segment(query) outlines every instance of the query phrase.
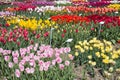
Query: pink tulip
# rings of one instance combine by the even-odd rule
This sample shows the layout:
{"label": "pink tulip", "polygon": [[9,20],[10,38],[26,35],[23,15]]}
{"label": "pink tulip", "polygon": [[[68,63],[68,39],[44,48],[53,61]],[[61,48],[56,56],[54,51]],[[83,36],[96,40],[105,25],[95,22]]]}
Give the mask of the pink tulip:
{"label": "pink tulip", "polygon": [[20,73],[19,69],[16,69],[15,72],[16,77],[18,77],[19,78],[21,73]]}
{"label": "pink tulip", "polygon": [[59,57],[57,57],[56,60],[57,63],[61,63],[62,61],[63,60]]}
{"label": "pink tulip", "polygon": [[4,59],[5,61],[9,61],[10,57],[9,56],[5,56]]}
{"label": "pink tulip", "polygon": [[37,47],[38,49],[39,44],[37,43],[36,42],[35,47]]}
{"label": "pink tulip", "polygon": [[14,50],[12,53],[13,58],[14,57],[19,57],[19,55],[18,51],[15,52]]}
{"label": "pink tulip", "polygon": [[41,71],[43,71],[43,66],[40,66],[39,69]]}
{"label": "pink tulip", "polygon": [[46,57],[51,58],[53,56],[53,52],[52,51],[46,55],[48,56]]}
{"label": "pink tulip", "polygon": [[52,65],[55,65],[56,64],[56,60],[52,60]]}
{"label": "pink tulip", "polygon": [[59,67],[62,71],[64,69],[64,65],[63,64],[59,64]]}
{"label": "pink tulip", "polygon": [[51,63],[52,62],[49,61],[45,62],[44,67],[49,67]]}
{"label": "pink tulip", "polygon": [[59,51],[62,55],[64,52],[64,48],[60,48]]}
{"label": "pink tulip", "polygon": [[43,65],[44,63],[41,59],[39,62],[39,66]]}
{"label": "pink tulip", "polygon": [[30,68],[30,73],[34,73],[35,69],[34,68]]}
{"label": "pink tulip", "polygon": [[69,66],[70,62],[69,61],[65,61],[65,65],[68,66]]}
{"label": "pink tulip", "polygon": [[35,55],[34,58],[34,60],[39,60],[41,58],[39,56]]}
{"label": "pink tulip", "polygon": [[60,55],[61,54],[57,53],[56,52],[55,57],[59,57]]}
{"label": "pink tulip", "polygon": [[27,53],[21,52],[20,55],[22,58],[26,56],[24,55]]}
{"label": "pink tulip", "polygon": [[44,67],[44,71],[48,71],[48,67],[46,67],[48,66]]}
{"label": "pink tulip", "polygon": [[18,58],[17,57],[13,57],[13,60],[16,65],[18,62]]}
{"label": "pink tulip", "polygon": [[30,53],[29,56],[30,58],[34,58],[34,53]]}
{"label": "pink tulip", "polygon": [[23,59],[23,60],[28,61],[30,60],[30,57],[29,56],[25,56]]}
{"label": "pink tulip", "polygon": [[29,62],[30,66],[34,66],[35,68],[35,61],[34,60],[30,60]]}
{"label": "pink tulip", "polygon": [[30,74],[31,73],[30,68],[26,68],[25,70],[27,74]]}
{"label": "pink tulip", "polygon": [[71,50],[69,47],[68,48],[64,48],[64,52],[67,53],[69,53]]}
{"label": "pink tulip", "polygon": [[34,47],[34,51],[37,51],[37,47]]}
{"label": "pink tulip", "polygon": [[19,63],[19,67],[20,71],[24,71],[24,66],[20,64]]}
{"label": "pink tulip", "polygon": [[9,68],[13,68],[13,63],[11,62],[9,62],[8,65]]}
{"label": "pink tulip", "polygon": [[37,54],[39,57],[42,51],[37,51]]}
{"label": "pink tulip", "polygon": [[21,60],[19,64],[21,65],[25,65],[26,61],[25,60]]}
{"label": "pink tulip", "polygon": [[43,53],[43,58],[47,58],[47,53]]}
{"label": "pink tulip", "polygon": [[0,49],[0,53],[3,53],[3,49],[1,47]]}

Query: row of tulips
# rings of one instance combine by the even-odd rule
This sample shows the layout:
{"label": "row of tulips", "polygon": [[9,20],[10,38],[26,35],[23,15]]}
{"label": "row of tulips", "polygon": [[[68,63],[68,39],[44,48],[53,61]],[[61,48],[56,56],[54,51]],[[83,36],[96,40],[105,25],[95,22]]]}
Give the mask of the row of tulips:
{"label": "row of tulips", "polygon": [[85,15],[96,14],[103,14],[108,13],[114,15],[118,13],[118,9],[117,9],[113,7],[108,7],[110,6],[101,8],[100,7],[96,8],[91,8],[83,6],[73,6],[59,7],[50,6],[47,6],[43,7],[36,7],[35,10],[31,9],[31,8],[27,10],[31,12],[30,13],[34,12],[42,14],[40,13],[43,12],[47,12],[51,11],[51,15],[53,11],[54,12],[58,12],[56,11],[60,12],[58,11],[62,12],[66,11],[66,13],[73,14],[81,15],[80,14],[80,13]]}
{"label": "row of tulips", "polygon": [[1,17],[6,16],[10,16],[15,15],[11,12],[7,11],[1,11],[0,14]]}
{"label": "row of tulips", "polygon": [[112,16],[114,17],[105,15],[99,16],[101,15],[94,15],[86,16],[82,17],[84,16],[69,15],[57,15],[55,16],[51,16],[51,20],[55,21],[59,23],[71,23],[71,22],[75,23],[80,22],[78,23],[82,22],[91,23],[89,22],[94,22],[95,24],[100,22],[103,21],[106,25],[110,24],[114,26],[120,25],[120,20],[119,16]]}
{"label": "row of tulips", "polygon": [[59,6],[55,7],[56,6],[43,6],[41,7],[37,7],[33,10],[32,8],[29,8],[28,11],[33,12],[34,12],[34,11],[38,13],[48,11],[61,11],[65,9],[64,5],[63,7]]}
{"label": "row of tulips", "polygon": [[12,17],[14,18],[9,19],[11,20],[7,19],[7,23],[10,24],[16,24],[21,27],[31,30],[35,31],[33,30],[40,30],[38,29],[42,30],[48,28],[52,28],[50,27],[57,28],[58,27],[56,23],[53,21],[48,20],[50,19],[44,20],[41,19],[37,20],[35,18],[31,19],[28,18],[27,20],[18,18],[19,17]]}
{"label": "row of tulips", "polygon": [[51,6],[65,4],[63,5],[67,4],[71,4],[71,2],[69,1],[34,1],[32,2],[12,2],[13,5],[20,5],[29,4],[42,6]]}
{"label": "row of tulips", "polygon": [[18,7],[9,8],[11,7],[9,7],[4,10],[12,12],[19,11],[25,11],[29,8],[35,9],[34,8],[37,6],[29,5],[23,5],[25,6],[22,5]]}
{"label": "row of tulips", "polygon": [[120,4],[111,4],[106,7],[111,8],[113,8],[119,10],[120,10]]}
{"label": "row of tulips", "polygon": [[57,15],[55,16],[51,16],[51,20],[55,21],[61,24],[64,23],[73,23],[71,22],[76,23],[80,22],[78,23],[83,22],[89,23],[91,21],[86,17],[79,16],[73,15]]}
{"label": "row of tulips", "polygon": [[75,1],[74,0],[73,5],[82,5],[86,6],[99,7],[107,6],[108,5],[112,3],[109,1],[99,1],[101,2],[96,1],[86,2]]}
{"label": "row of tulips", "polygon": [[92,7],[88,8],[90,7],[80,6],[69,6],[65,8],[67,9],[71,12],[79,12],[77,13],[82,12],[85,14],[86,13],[98,14],[102,14],[109,13],[109,12],[112,13],[117,11],[119,11],[113,8],[109,8],[105,7],[101,8],[102,7],[97,7],[93,8],[95,7],[91,8]]}

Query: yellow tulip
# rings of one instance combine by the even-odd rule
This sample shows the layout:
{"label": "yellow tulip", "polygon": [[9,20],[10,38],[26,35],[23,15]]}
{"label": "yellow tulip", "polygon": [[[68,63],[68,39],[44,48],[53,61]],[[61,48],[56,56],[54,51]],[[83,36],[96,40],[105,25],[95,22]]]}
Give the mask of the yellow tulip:
{"label": "yellow tulip", "polygon": [[88,59],[92,59],[92,55],[90,55],[89,54]]}
{"label": "yellow tulip", "polygon": [[100,57],[100,52],[97,52],[95,53],[97,57]]}
{"label": "yellow tulip", "polygon": [[106,64],[110,63],[109,62],[109,60],[107,59],[103,59],[103,61],[102,62]]}
{"label": "yellow tulip", "polygon": [[96,65],[96,62],[92,62],[91,65],[94,66]]}
{"label": "yellow tulip", "polygon": [[78,56],[80,54],[77,52],[75,52],[75,56]]}

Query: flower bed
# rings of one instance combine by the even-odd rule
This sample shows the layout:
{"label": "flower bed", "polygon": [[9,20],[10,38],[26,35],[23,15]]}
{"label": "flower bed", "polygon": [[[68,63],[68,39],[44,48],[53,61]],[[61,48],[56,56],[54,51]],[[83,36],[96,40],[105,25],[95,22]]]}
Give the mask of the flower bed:
{"label": "flower bed", "polygon": [[[120,69],[119,57],[120,53],[120,45],[119,47],[120,41],[120,19],[119,4],[112,4],[109,2],[83,2],[79,4],[75,5],[70,1],[62,3],[61,1],[56,2],[36,1],[29,2],[13,2],[8,5],[0,5],[0,65],[0,79],[5,80],[73,80],[83,80],[99,80],[97,76],[101,76],[101,80],[106,80],[106,79],[110,80],[114,79],[115,80],[119,79],[119,75]],[[78,79],[77,76],[81,76]]]}

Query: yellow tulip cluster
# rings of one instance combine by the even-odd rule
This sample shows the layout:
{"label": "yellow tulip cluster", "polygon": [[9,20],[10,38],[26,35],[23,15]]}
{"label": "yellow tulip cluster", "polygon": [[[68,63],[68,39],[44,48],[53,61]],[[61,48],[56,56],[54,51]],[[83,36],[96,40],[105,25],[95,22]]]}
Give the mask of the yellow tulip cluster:
{"label": "yellow tulip cluster", "polygon": [[109,41],[104,40],[102,41],[96,39],[98,38],[93,38],[93,39],[89,41],[85,40],[83,41],[79,41],[79,44],[77,45],[75,45],[76,50],[77,49],[75,53],[75,56],[79,56],[79,52],[84,55],[85,52],[85,55],[87,51],[88,52],[90,53],[87,53],[88,55],[87,54],[89,62],[88,63],[94,66],[97,64],[95,63],[97,62],[93,61],[92,60],[93,57],[98,59],[103,61],[100,61],[104,64],[113,64],[114,65],[115,64],[117,59],[119,58],[120,54],[120,49],[117,49],[116,51],[115,47],[114,49],[112,43]]}
{"label": "yellow tulip cluster", "polygon": [[18,17],[15,17],[11,19],[7,19],[7,23],[10,24],[16,24],[20,26],[21,27],[32,30],[37,30],[38,29],[43,30],[44,29],[54,27],[52,28],[57,28],[57,24],[53,21],[48,20],[50,19],[44,20],[41,19],[37,20],[35,18],[29,19],[30,18],[26,19],[22,19]]}
{"label": "yellow tulip cluster", "polygon": [[113,8],[117,10],[120,10],[120,4],[111,4],[106,7],[111,8]]}

